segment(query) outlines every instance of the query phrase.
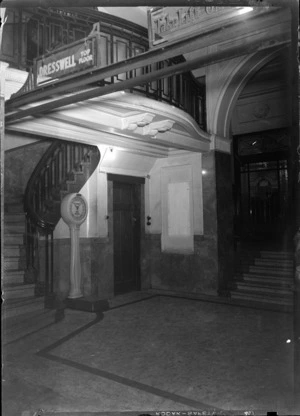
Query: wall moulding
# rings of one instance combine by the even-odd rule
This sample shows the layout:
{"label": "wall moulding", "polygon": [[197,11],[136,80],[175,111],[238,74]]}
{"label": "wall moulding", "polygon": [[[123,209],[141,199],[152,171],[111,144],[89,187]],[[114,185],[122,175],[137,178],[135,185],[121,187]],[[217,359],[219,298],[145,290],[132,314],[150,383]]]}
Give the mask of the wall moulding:
{"label": "wall moulding", "polygon": [[231,153],[231,139],[223,137],[214,134],[212,135],[211,136],[211,145],[210,150],[218,150],[224,153]]}

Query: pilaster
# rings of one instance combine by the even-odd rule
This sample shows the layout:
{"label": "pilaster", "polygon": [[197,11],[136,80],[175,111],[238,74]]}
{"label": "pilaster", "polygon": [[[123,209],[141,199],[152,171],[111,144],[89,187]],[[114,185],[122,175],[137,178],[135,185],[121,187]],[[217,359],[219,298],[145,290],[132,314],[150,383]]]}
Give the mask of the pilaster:
{"label": "pilaster", "polygon": [[[1,176],[1,195],[0,193],[1,199],[1,253],[3,253],[4,231],[4,197],[3,199],[4,191],[4,149],[5,127],[5,78],[8,64],[0,61],[0,154]],[[1,276],[3,276],[3,266],[4,262],[1,262]]]}
{"label": "pilaster", "polygon": [[231,280],[233,275],[234,245],[233,230],[234,210],[234,206],[232,186],[232,169],[231,140],[215,135],[211,135],[211,151],[203,156],[203,189],[204,211],[204,236],[208,233],[214,235],[216,239],[218,264],[218,289],[220,295],[227,295],[228,284]]}

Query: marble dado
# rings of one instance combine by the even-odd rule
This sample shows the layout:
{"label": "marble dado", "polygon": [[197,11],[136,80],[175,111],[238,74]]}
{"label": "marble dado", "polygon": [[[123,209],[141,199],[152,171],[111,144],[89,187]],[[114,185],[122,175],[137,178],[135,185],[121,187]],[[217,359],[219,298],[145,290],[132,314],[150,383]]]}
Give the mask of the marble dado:
{"label": "marble dado", "polygon": [[[107,299],[112,297],[114,289],[113,286],[114,282],[113,277],[113,253],[112,242],[106,238],[80,238],[80,245],[81,275],[82,293],[86,296],[97,296],[101,299]],[[53,272],[54,278],[54,291],[59,298],[63,299],[68,296],[70,284],[70,264],[71,242],[69,237],[64,239],[58,239],[54,240],[54,268]],[[39,249],[39,257],[40,265],[45,264],[45,242],[41,241]],[[39,279],[42,280],[45,273],[41,269]]]}
{"label": "marble dado", "polygon": [[219,264],[218,277],[218,290],[224,293],[227,289],[228,283],[231,279],[234,272],[233,268],[234,260],[234,241],[233,232],[234,226],[233,222],[234,218],[234,209],[232,193],[231,162],[231,155],[221,152],[215,152],[216,191],[217,224],[218,263]]}
{"label": "marble dado", "polygon": [[160,236],[156,235],[148,235],[144,242],[144,247],[142,255],[141,270],[142,283],[146,278],[152,289],[168,289],[181,292],[198,293],[217,293],[218,286],[218,256],[216,242],[215,238],[210,236],[206,237],[200,236],[194,236],[194,253],[189,255],[183,254],[162,252]]}
{"label": "marble dado", "polygon": [[[194,236],[195,251],[192,255],[165,253],[161,251],[161,235],[146,235],[141,242],[141,290],[153,288],[169,289],[193,293],[216,294],[218,287],[218,263],[217,242],[215,236]],[[97,296],[101,299],[108,299],[114,297],[113,252],[112,243],[107,239],[80,239],[80,246],[82,289],[84,296]],[[70,239],[54,240],[54,292],[62,299],[68,297],[70,281]],[[40,264],[44,264],[45,242],[41,242],[40,249]],[[40,270],[40,278],[45,275],[44,271]]]}

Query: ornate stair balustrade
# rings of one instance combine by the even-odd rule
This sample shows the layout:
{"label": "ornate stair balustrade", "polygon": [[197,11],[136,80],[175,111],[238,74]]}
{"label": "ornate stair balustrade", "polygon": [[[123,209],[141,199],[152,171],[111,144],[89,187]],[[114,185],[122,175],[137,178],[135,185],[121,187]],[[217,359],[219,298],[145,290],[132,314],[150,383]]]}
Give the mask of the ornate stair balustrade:
{"label": "ornate stair balustrade", "polygon": [[[72,192],[79,192],[82,187],[99,163],[100,157],[98,147],[59,141],[55,141],[47,150],[36,167],[27,185],[25,195],[24,208],[26,216],[26,270],[25,281],[35,283],[37,295],[49,294],[53,292],[53,232],[56,225],[61,217],[60,212],[60,206],[61,200],[65,194]],[[43,259],[43,264],[38,263],[40,258],[41,240],[43,240],[44,250],[42,257]]]}
{"label": "ornate stair balustrade", "polygon": [[[205,85],[200,84],[195,78],[191,72],[176,74],[149,82],[144,85],[132,88],[130,92],[138,92],[144,94],[148,97],[158,101],[163,101],[169,104],[185,111],[192,116],[202,129],[206,131],[206,94]],[[111,84],[134,78],[140,75],[154,73],[157,71],[185,61],[184,57],[179,57],[159,62],[155,62],[150,65],[135,70],[120,74],[105,80],[103,84]]]}

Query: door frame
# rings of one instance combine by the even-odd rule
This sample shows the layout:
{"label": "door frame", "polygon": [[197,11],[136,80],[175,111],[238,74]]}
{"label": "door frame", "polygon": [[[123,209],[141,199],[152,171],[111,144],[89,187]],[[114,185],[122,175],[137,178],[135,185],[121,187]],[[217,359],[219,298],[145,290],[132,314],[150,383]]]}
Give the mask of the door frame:
{"label": "door frame", "polygon": [[[136,290],[141,290],[141,246],[142,236],[145,232],[144,227],[144,221],[143,221],[145,209],[144,202],[144,190],[145,178],[141,177],[136,177],[132,176],[107,173],[107,180],[112,182],[111,204],[112,222],[112,236],[113,258],[114,258],[115,251],[114,238],[114,226],[113,209],[114,187],[114,182],[135,185],[138,187],[139,197],[139,213],[140,217],[139,222],[139,231],[136,243],[138,248],[138,250],[135,261],[136,277]],[[113,263],[113,283],[114,295],[118,294],[115,289],[115,283],[114,260]]]}

